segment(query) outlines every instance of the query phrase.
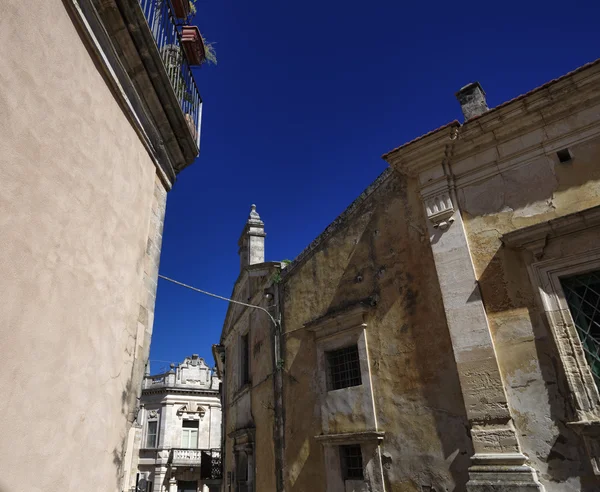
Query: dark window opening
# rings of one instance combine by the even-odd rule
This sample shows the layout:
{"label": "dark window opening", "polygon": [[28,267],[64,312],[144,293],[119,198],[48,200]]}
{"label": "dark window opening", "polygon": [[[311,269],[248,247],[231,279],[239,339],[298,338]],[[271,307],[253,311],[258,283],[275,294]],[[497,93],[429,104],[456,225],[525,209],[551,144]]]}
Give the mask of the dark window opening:
{"label": "dark window opening", "polygon": [[565,163],[571,160],[572,158],[571,154],[568,148],[564,148],[566,149],[559,150],[557,153],[558,158],[561,163]]}
{"label": "dark window opening", "polygon": [[327,373],[328,385],[328,390],[334,390],[348,387],[357,386],[362,384],[360,368],[360,362],[357,344],[346,348],[326,352],[327,363],[328,369]]}
{"label": "dark window opening", "polygon": [[343,480],[364,480],[363,464],[361,446],[359,445],[344,445],[339,447],[341,463],[342,474]]}
{"label": "dark window opening", "polygon": [[250,382],[249,351],[249,333],[241,337],[241,385],[248,384]]}
{"label": "dark window opening", "polygon": [[565,293],[565,297],[575,325],[577,333],[582,344],[587,361],[589,365],[597,387],[600,388],[600,271],[596,271],[561,279],[561,284]]}

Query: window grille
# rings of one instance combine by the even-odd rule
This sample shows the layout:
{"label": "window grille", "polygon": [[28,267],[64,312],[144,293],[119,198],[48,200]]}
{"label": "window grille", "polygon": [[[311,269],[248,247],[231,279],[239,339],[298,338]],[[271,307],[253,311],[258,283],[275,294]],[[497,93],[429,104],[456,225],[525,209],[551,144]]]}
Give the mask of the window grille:
{"label": "window grille", "polygon": [[574,323],[597,387],[600,388],[600,270],[561,279],[561,284],[565,293],[566,300],[573,319]]}
{"label": "window grille", "polygon": [[328,368],[328,390],[334,390],[354,386],[362,385],[360,366],[360,362],[357,344],[349,347],[327,352],[326,353]]}
{"label": "window grille", "polygon": [[363,466],[361,446],[359,445],[344,445],[339,447],[340,452],[341,466],[343,478],[345,480],[364,480],[363,470]]}

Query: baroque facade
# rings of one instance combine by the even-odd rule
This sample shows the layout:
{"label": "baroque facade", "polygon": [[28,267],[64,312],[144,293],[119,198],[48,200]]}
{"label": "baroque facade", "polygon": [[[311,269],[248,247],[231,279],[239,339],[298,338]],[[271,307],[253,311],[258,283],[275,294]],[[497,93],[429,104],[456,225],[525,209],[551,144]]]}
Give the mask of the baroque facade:
{"label": "baroque facade", "polygon": [[129,450],[152,332],[158,268],[167,195],[178,175],[199,155],[199,132],[202,101],[186,58],[180,55],[174,65],[166,62],[164,41],[168,39],[170,51],[183,55],[181,40],[166,2],[137,0],[5,0],[0,10],[0,172],[1,274],[0,349],[4,372],[0,385],[2,397],[0,427],[1,490],[57,492],[89,490],[112,492],[125,490],[124,476],[133,453]]}
{"label": "baroque facade", "polygon": [[220,380],[203,359],[194,354],[176,366],[172,364],[169,372],[146,376],[143,381],[140,410],[136,423],[133,447],[135,457],[133,466],[127,480],[130,492],[214,492],[220,490],[221,478],[221,423]]}
{"label": "baroque facade", "polygon": [[240,240],[241,269],[232,297],[269,311],[232,304],[225,319],[220,344],[213,347],[223,381],[225,491],[345,491],[591,492],[600,490],[600,399],[597,392],[600,372],[600,59],[490,110],[480,84],[468,84],[457,93],[465,122],[454,121],[383,155],[390,166],[348,208],[290,264],[264,261],[264,224],[253,209]]}

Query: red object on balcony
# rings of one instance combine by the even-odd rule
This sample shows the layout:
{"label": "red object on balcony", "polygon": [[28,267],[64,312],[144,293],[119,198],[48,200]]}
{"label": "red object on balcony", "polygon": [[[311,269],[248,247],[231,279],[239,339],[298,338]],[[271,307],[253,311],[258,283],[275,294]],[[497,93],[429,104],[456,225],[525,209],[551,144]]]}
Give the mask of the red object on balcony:
{"label": "red object on balcony", "polygon": [[191,65],[201,65],[205,58],[205,47],[198,27],[194,26],[184,26],[182,29],[182,43],[188,63]]}
{"label": "red object on balcony", "polygon": [[186,19],[190,13],[190,7],[189,0],[171,0],[173,8],[174,14],[177,18],[182,19]]}

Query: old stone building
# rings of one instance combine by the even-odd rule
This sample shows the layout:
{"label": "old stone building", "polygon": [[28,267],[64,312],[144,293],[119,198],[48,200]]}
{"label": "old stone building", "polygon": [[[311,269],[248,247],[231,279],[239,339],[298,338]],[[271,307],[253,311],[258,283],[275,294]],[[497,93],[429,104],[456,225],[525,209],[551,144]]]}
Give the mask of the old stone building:
{"label": "old stone building", "polygon": [[600,401],[598,395],[600,336],[600,61],[596,61],[490,110],[480,84],[472,83],[457,92],[465,122],[453,121],[384,155],[390,167],[289,265],[264,261],[264,224],[253,210],[240,240],[241,271],[233,292],[234,299],[267,309],[268,314],[256,308],[231,305],[226,317],[220,344],[214,348],[223,378],[225,491],[467,491],[556,492],[600,490]]}
{"label": "old stone building", "polygon": [[201,357],[193,354],[175,367],[174,363],[168,372],[155,375],[149,375],[144,378],[141,397],[141,409],[135,426],[133,466],[127,480],[130,492],[214,492],[220,490],[221,478],[221,405],[219,392],[220,380]]}
{"label": "old stone building", "polygon": [[4,0],[0,8],[0,214],[0,295],[0,356],[2,363],[0,418],[0,490],[54,492],[93,490],[111,492],[125,490],[124,477],[131,456],[132,426],[138,412],[138,399],[150,344],[166,197],[178,174],[198,156],[202,101],[168,3],[144,0]]}

